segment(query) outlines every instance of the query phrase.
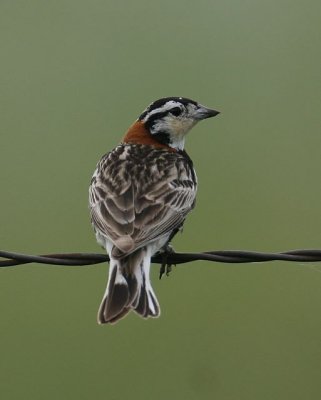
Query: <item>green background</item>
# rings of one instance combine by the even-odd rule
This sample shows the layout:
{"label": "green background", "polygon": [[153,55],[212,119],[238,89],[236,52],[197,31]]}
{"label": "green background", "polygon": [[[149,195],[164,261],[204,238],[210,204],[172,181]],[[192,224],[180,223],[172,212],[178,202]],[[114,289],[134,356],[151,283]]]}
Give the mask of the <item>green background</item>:
{"label": "green background", "polygon": [[[321,247],[321,196],[320,173],[321,148],[320,73],[321,4],[319,0],[211,1],[105,1],[99,0],[41,1],[0,0],[1,153],[0,162],[1,203],[0,212],[0,243],[3,250],[37,254],[55,252],[100,252],[90,226],[87,205],[87,191],[91,175],[100,156],[116,145],[127,128],[150,102],[163,96],[185,96],[222,111],[221,116],[199,124],[188,137],[187,150],[194,161],[199,179],[198,204],[173,244],[177,251],[201,251],[219,249],[271,251]],[[3,269],[0,273],[0,399],[218,399],[222,400],[321,399],[321,264],[270,263],[235,265],[201,262],[176,267],[169,278],[158,279],[158,266],[153,266],[152,281],[162,308],[161,319],[144,321],[133,314],[115,326],[97,326],[96,314],[106,283],[107,265],[74,268],[34,265]]]}

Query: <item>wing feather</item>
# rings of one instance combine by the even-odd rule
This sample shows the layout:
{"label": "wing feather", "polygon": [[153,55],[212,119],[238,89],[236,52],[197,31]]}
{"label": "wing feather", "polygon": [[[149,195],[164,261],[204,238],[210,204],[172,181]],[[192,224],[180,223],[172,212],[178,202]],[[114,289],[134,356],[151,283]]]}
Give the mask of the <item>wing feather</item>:
{"label": "wing feather", "polygon": [[[137,154],[137,145],[131,145],[132,149],[127,149],[130,145],[122,147],[122,151],[116,158],[113,154],[120,146],[112,152],[112,156],[106,155],[98,165],[90,187],[90,204],[92,223],[97,231],[115,244],[121,251],[132,252],[149,242],[168,234],[182,225],[188,212],[194,207],[197,183],[194,170],[188,161],[180,153],[176,156],[163,150],[153,150],[154,154],[140,163]],[[129,150],[136,150],[134,164]],[[155,165],[155,157],[163,162]],[[117,166],[118,172],[114,173]],[[170,155],[166,158],[166,152]],[[127,172],[131,169],[131,173]]]}

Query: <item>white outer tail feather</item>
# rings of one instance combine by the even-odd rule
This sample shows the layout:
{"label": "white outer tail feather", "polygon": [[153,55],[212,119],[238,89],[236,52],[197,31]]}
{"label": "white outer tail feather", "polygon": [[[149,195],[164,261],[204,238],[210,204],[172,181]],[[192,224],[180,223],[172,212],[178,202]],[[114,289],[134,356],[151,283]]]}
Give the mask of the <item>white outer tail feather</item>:
{"label": "white outer tail feather", "polygon": [[116,259],[111,256],[111,251],[110,246],[106,246],[110,257],[110,262],[107,287],[102,300],[98,313],[98,324],[109,323],[114,323],[125,316],[131,310],[135,311],[144,318],[153,317],[158,317],[160,314],[160,307],[150,282],[151,247],[147,246],[126,257],[120,259]]}

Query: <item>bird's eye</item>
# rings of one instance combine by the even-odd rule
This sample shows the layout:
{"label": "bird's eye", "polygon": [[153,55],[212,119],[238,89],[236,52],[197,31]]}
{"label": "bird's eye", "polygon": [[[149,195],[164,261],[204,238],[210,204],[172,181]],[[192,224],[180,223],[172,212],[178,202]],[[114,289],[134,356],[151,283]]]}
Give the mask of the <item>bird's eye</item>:
{"label": "bird's eye", "polygon": [[182,111],[179,107],[177,107],[173,108],[170,112],[171,114],[175,116],[179,116],[180,115]]}

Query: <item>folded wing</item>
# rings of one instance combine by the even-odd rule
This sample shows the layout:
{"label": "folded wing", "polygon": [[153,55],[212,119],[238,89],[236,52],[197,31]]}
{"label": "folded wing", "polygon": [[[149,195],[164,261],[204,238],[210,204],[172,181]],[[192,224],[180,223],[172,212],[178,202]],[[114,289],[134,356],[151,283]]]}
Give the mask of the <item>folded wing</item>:
{"label": "folded wing", "polygon": [[[132,149],[123,150],[117,157],[110,156],[113,152],[105,156],[98,165],[90,187],[90,205],[92,222],[96,230],[111,241],[118,250],[118,256],[130,253],[150,242],[170,233],[182,225],[188,212],[194,207],[196,191],[196,180],[195,173],[188,157],[186,159],[183,154],[169,153],[163,150],[153,150],[153,153],[142,159],[138,157],[139,146],[135,145]],[[117,159],[117,172],[115,163]],[[131,146],[127,145],[122,148]]]}

